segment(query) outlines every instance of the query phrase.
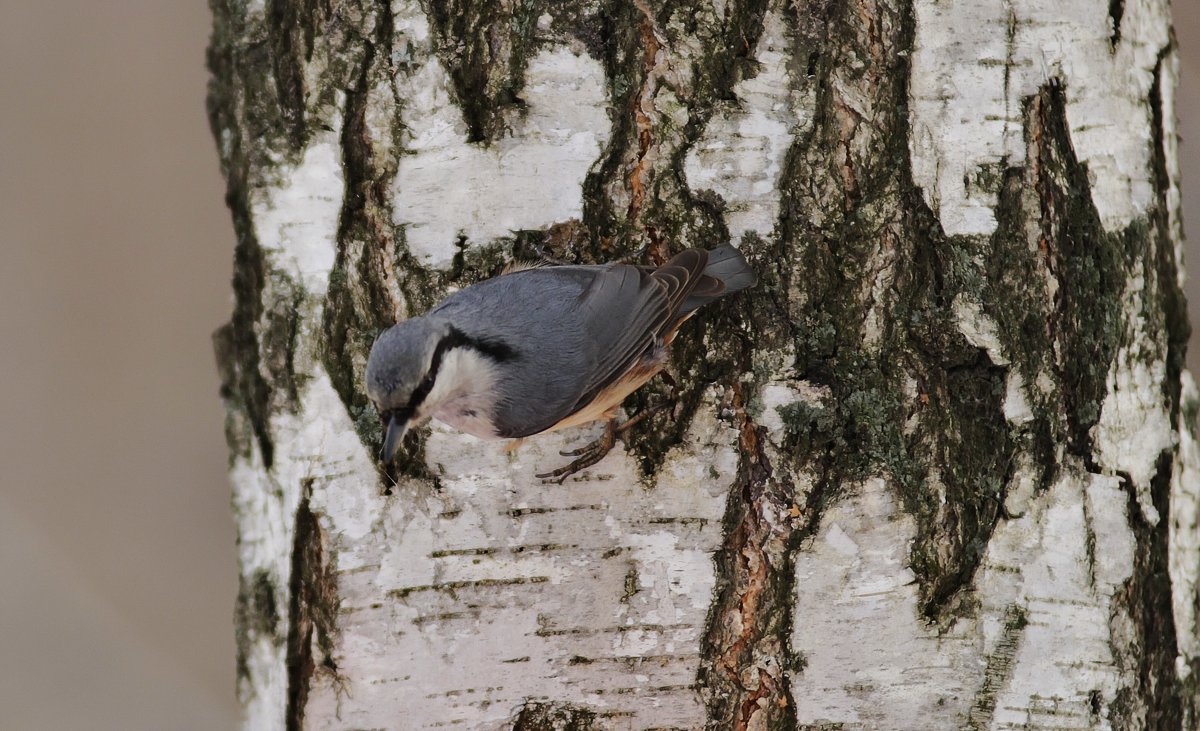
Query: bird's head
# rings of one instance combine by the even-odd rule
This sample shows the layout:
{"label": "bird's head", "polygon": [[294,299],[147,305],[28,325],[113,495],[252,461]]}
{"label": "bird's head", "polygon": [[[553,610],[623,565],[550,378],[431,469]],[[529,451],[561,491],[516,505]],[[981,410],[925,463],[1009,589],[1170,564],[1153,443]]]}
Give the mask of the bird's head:
{"label": "bird's head", "polygon": [[372,346],[367,362],[366,375],[367,394],[377,409],[385,428],[382,458],[386,463],[392,460],[407,429],[423,421],[427,414],[422,408],[434,387],[453,328],[443,321],[422,316],[398,323],[381,334]]}

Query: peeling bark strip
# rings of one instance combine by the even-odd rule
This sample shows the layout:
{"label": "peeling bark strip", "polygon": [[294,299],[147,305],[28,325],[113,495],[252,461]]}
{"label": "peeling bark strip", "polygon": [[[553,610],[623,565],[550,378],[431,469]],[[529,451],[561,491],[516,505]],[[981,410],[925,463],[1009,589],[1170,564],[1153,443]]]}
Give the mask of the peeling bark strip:
{"label": "peeling bark strip", "polygon": [[[1200,715],[1200,453],[1195,386],[1182,368],[1187,327],[1180,288],[1175,63],[1165,0],[734,0],[706,5],[665,0],[451,0],[214,0],[209,111],[235,227],[234,314],[214,337],[226,405],[241,571],[236,613],[239,688],[248,728],[719,729],[1193,728]],[[630,411],[667,401],[600,464],[558,487],[532,477],[590,436],[586,430],[534,439],[512,455],[438,425],[414,434],[396,471],[376,464],[382,429],[362,387],[363,364],[378,331],[518,259],[662,262],[681,248],[735,242],[760,274],[760,284],[684,327],[668,375],[630,399]]]}

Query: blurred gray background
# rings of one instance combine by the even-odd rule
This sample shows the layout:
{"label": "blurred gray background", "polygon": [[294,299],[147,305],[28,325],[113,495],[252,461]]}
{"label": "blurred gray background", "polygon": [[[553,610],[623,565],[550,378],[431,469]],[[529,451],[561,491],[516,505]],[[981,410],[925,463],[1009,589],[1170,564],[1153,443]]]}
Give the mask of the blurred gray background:
{"label": "blurred gray background", "polygon": [[[233,236],[204,110],[209,12],[203,3],[98,0],[42,3],[0,0],[0,280],[0,638],[0,729],[222,729],[237,724],[231,619],[237,581],[220,403],[209,334],[229,317]],[[1176,0],[1176,30],[1185,57],[1180,98],[1190,261],[1199,263],[1200,217],[1200,2]],[[1200,275],[1189,284],[1193,323],[1200,323]],[[1200,364],[1200,339],[1193,337],[1191,364]]]}

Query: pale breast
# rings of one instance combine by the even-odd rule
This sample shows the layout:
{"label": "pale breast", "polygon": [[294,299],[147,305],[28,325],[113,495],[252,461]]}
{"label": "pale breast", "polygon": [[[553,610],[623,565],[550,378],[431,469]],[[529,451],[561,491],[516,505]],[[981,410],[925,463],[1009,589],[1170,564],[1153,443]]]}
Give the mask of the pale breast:
{"label": "pale breast", "polygon": [[456,348],[446,355],[433,388],[426,399],[426,406],[420,410],[420,417],[430,416],[454,428],[482,439],[498,439],[492,420],[492,407],[495,401],[495,381],[491,364],[476,352],[463,348]]}

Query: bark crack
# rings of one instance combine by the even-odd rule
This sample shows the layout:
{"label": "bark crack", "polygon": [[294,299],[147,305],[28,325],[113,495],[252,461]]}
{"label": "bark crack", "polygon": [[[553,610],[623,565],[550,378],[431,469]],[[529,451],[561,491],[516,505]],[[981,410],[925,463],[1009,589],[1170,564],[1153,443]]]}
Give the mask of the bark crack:
{"label": "bark crack", "polygon": [[[288,679],[287,688],[286,727],[291,731],[300,731],[304,726],[305,709],[312,679],[317,672],[327,672],[339,685],[338,667],[333,655],[339,601],[335,572],[325,553],[325,538],[317,515],[311,510],[310,503],[313,481],[305,479],[300,503],[295,517],[289,586],[290,599],[286,651]],[[314,656],[314,646],[320,654]]]}
{"label": "bark crack", "polygon": [[740,431],[739,446],[743,461],[738,481],[731,491],[726,516],[726,542],[715,558],[721,582],[709,617],[699,683],[709,709],[710,729],[788,728],[795,727],[795,708],[788,679],[794,588],[793,552],[797,544],[801,521],[792,515],[794,486],[774,473],[764,446],[763,430],[746,415],[744,388],[736,383],[730,391],[730,404]]}

